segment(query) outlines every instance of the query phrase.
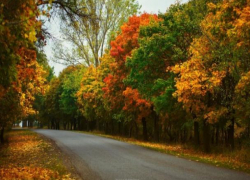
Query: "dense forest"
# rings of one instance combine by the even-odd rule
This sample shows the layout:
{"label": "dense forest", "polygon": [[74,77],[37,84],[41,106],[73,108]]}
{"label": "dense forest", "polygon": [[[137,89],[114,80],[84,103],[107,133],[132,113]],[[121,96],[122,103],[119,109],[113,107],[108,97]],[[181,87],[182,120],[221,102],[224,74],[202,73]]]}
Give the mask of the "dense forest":
{"label": "dense forest", "polygon": [[[20,0],[14,2],[0,0],[0,55],[1,59],[0,74],[0,122],[2,142],[4,129],[21,120],[27,121],[30,127],[36,122],[40,128],[92,131],[97,130],[105,133],[164,143],[174,142],[195,144],[206,152],[210,152],[213,146],[223,145],[233,150],[237,146],[249,144],[250,132],[250,106],[249,102],[250,74],[250,0],[191,0],[186,3],[177,3],[170,6],[165,13],[159,14],[138,13],[140,7],[136,1],[130,0],[117,1],[113,0],[101,1],[88,1],[82,0],[57,2],[41,0],[34,1]],[[48,64],[43,48],[49,35],[43,27],[44,22],[37,17],[44,16],[50,18],[55,12],[60,19],[62,33],[72,46],[70,53],[64,50],[62,45],[58,44],[54,49],[54,60],[68,65],[57,78],[53,73],[53,69]]]}

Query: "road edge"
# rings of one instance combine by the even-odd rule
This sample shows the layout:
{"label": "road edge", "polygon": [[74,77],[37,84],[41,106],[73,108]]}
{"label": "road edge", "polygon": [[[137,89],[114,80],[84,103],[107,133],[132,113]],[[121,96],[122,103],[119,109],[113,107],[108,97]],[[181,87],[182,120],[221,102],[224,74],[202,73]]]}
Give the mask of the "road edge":
{"label": "road edge", "polygon": [[55,148],[55,149],[61,153],[59,156],[62,160],[64,164],[67,168],[74,178],[81,180],[93,180],[93,179],[97,180],[101,180],[100,176],[89,167],[87,163],[86,163],[77,155],[72,152],[69,148],[65,146],[61,143],[50,138],[42,134],[41,134],[35,130],[32,131],[35,132],[44,139],[45,139],[51,143]]}

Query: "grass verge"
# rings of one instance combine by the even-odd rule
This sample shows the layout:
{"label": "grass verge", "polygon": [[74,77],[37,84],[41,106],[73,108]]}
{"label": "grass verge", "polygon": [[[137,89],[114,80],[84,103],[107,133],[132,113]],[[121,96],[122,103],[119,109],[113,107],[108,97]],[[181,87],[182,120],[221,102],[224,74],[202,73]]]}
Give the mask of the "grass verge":
{"label": "grass verge", "polygon": [[52,145],[52,143],[33,132],[29,130],[13,130],[7,133],[8,142],[0,148],[0,179],[4,180],[17,179],[25,180],[27,179],[31,180],[36,179],[46,180],[55,179],[63,179],[68,180],[75,179],[64,164],[57,149]]}
{"label": "grass verge", "polygon": [[221,147],[214,148],[212,152],[208,154],[203,152],[203,151],[198,148],[195,148],[194,146],[183,144],[185,145],[179,144],[168,144],[148,142],[138,140],[131,138],[127,138],[118,136],[108,135],[98,132],[87,132],[77,131],[88,134],[96,135],[117,140],[144,147],[164,153],[172,155],[194,161],[206,163],[214,165],[219,167],[223,167],[236,170],[241,171],[248,173],[250,173],[250,148],[243,148],[232,151],[229,150],[224,147],[221,149]]}

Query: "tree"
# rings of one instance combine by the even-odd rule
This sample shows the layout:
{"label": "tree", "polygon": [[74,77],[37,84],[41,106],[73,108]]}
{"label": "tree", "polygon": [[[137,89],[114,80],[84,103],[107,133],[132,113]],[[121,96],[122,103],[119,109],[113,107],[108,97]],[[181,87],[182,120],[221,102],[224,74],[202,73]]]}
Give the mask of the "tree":
{"label": "tree", "polygon": [[[237,12],[238,18],[233,23],[234,27],[231,32],[230,34],[232,39],[237,43],[235,47],[234,51],[236,51],[239,56],[239,62],[241,74],[240,79],[238,83],[235,88],[235,94],[234,101],[235,99],[234,105],[236,116],[238,120],[238,122],[242,122],[242,127],[245,127],[245,132],[241,133],[247,137],[250,137],[250,132],[249,109],[249,60],[250,62],[249,56],[249,52],[248,50],[250,45],[249,36],[250,29],[249,18],[249,13],[248,13],[250,8],[248,2],[249,4],[249,1],[245,1],[244,0],[242,4],[238,3],[240,5],[235,7],[235,11]],[[237,4],[236,1],[235,4]]]}
{"label": "tree", "polygon": [[[131,99],[131,97],[125,97],[124,95],[130,95],[130,93],[123,93],[127,88],[123,81],[126,77],[128,73],[128,70],[125,65],[127,57],[131,56],[131,51],[139,46],[138,42],[139,28],[142,26],[148,25],[150,22],[158,19],[156,15],[151,15],[146,13],[139,16],[133,16],[129,18],[128,22],[124,24],[121,28],[121,33],[117,36],[115,40],[111,42],[111,48],[110,52],[111,56],[115,58],[115,62],[110,65],[111,73],[104,79],[105,85],[103,89],[104,93],[104,98],[107,99],[114,114],[121,114],[124,109],[128,110],[128,108],[123,109],[125,105],[125,101]],[[137,113],[138,116],[141,113]],[[130,105],[126,107],[131,107]],[[134,112],[136,109],[134,107]],[[137,119],[137,117],[134,118]],[[120,121],[122,120],[117,120]]]}
{"label": "tree", "polygon": [[1,59],[0,76],[1,74],[0,83],[1,94],[0,97],[1,105],[5,107],[0,109],[2,115],[0,124],[2,135],[5,127],[15,121],[17,117],[27,116],[29,114],[34,112],[31,105],[34,100],[34,95],[43,91],[44,80],[43,77],[44,72],[41,66],[39,66],[36,60],[36,53],[34,43],[37,39],[36,35],[40,32],[41,26],[41,22],[35,18],[39,15],[39,11],[34,1],[29,2],[22,0],[16,1],[1,1],[0,14],[1,12],[0,23],[0,47]]}
{"label": "tree", "polygon": [[[158,127],[160,115],[171,140],[173,137],[172,132],[167,130],[172,126],[173,122],[169,121],[181,121],[181,120],[176,118],[176,110],[185,117],[185,114],[182,110],[180,105],[176,103],[176,99],[171,96],[175,89],[174,75],[171,71],[166,74],[166,69],[176,64],[176,63],[185,62],[189,56],[188,49],[195,36],[200,33],[198,21],[199,17],[199,13],[194,14],[192,5],[192,1],[187,4],[175,4],[170,7],[165,14],[160,14],[161,21],[152,21],[146,26],[140,27],[139,40],[139,47],[133,50],[131,56],[127,58],[126,65],[130,70],[128,75],[125,80],[125,85],[130,85],[133,89],[137,89],[143,98],[150,102],[152,105],[154,123],[155,139],[159,141],[159,127]],[[174,127],[170,129],[174,131]],[[181,118],[182,121],[186,118]]]}
{"label": "tree", "polygon": [[16,65],[19,60],[18,52],[20,47],[33,48],[32,45],[36,39],[36,29],[39,30],[41,26],[40,22],[36,20],[36,16],[38,16],[38,11],[36,7],[34,2],[28,3],[23,0],[19,0],[15,2],[1,1],[1,6],[0,10],[1,14],[0,23],[0,33],[1,37],[0,42],[1,50],[1,76],[0,81],[1,89],[10,87],[12,82],[16,80]]}
{"label": "tree", "polygon": [[[99,67],[96,68],[92,66],[88,67],[87,71],[84,73],[81,82],[81,87],[77,93],[79,108],[82,113],[87,120],[88,118],[88,123],[96,124],[95,125],[98,130],[99,130],[101,122],[102,123],[108,123],[109,114],[109,110],[107,107],[105,100],[103,98],[103,93],[102,88],[103,88],[105,84],[104,84],[103,80],[110,71],[109,68],[109,64],[113,62],[115,60],[108,54],[104,54],[104,56],[100,59],[101,63]],[[94,127],[87,127],[91,129]]]}
{"label": "tree", "polygon": [[65,14],[61,14],[61,18],[62,22],[61,25],[62,33],[65,39],[73,45],[71,52],[66,52],[64,48],[58,44],[56,46],[54,49],[55,51],[54,56],[56,61],[66,64],[76,64],[81,63],[87,66],[94,65],[96,68],[99,64],[99,58],[104,54],[104,50],[108,47],[108,42],[110,42],[111,34],[116,32],[120,26],[124,22],[125,22],[130,15],[136,14],[139,7],[135,0],[122,0],[118,1],[114,0],[108,0],[104,1],[100,0],[90,1],[82,0],[75,1],[78,6],[83,7],[83,12],[90,15],[91,19],[86,19],[86,17],[82,17],[76,18],[73,22],[69,16],[65,16]]}
{"label": "tree", "polygon": [[61,112],[60,111],[60,106],[59,102],[60,98],[60,93],[61,95],[60,88],[61,87],[60,80],[56,77],[54,77],[50,82],[49,87],[45,95],[45,100],[44,104],[45,110],[44,108],[45,113],[43,113],[43,118],[48,122],[43,122],[48,125],[48,128],[55,129],[59,129],[60,127],[60,120],[62,116]]}
{"label": "tree", "polygon": [[[60,104],[60,111],[64,114],[68,116],[66,117],[70,120],[71,124],[71,129],[73,128],[72,126],[74,126],[74,129],[77,129],[77,124],[78,126],[78,130],[80,127],[80,117],[81,117],[79,109],[78,111],[78,106],[76,93],[79,91],[81,83],[82,75],[86,70],[86,68],[84,66],[80,65],[76,66],[75,66],[73,70],[65,77],[63,78],[62,83],[62,93],[61,93],[59,102]],[[66,118],[64,125],[64,129],[66,129],[66,125],[68,122]]]}
{"label": "tree", "polygon": [[[1,74],[0,83],[0,101],[7,106],[14,102],[19,102],[15,104],[16,112],[19,116],[26,116],[35,112],[32,106],[35,94],[43,92],[44,90],[43,86],[45,82],[43,69],[37,62],[35,42],[39,42],[44,41],[44,35],[45,33],[42,28],[42,22],[37,19],[38,16],[42,14],[46,14],[46,11],[41,11],[41,6],[47,6],[49,11],[50,8],[61,9],[63,14],[67,15],[72,22],[79,18],[90,17],[82,12],[82,7],[79,8],[78,4],[74,1],[41,0],[33,1],[19,0],[15,1],[6,1],[0,0],[0,14],[1,12],[0,21],[0,47],[1,59],[0,76]],[[12,117],[2,116],[0,126],[3,135],[3,132],[6,124],[10,124],[17,116],[12,113]],[[11,110],[10,106],[4,110]],[[0,114],[5,114],[8,112],[4,112]],[[9,96],[13,94],[13,98]]]}
{"label": "tree", "polygon": [[[185,108],[193,113],[203,121],[205,146],[206,151],[210,151],[210,135],[209,124],[214,124],[221,120],[225,120],[224,122],[227,129],[228,135],[227,139],[229,144],[232,149],[234,148],[234,137],[235,115],[234,101],[236,84],[238,84],[241,74],[248,71],[249,66],[242,66],[249,61],[244,48],[240,46],[239,42],[244,42],[237,33],[233,33],[238,30],[239,26],[237,26],[244,16],[240,16],[248,6],[246,1],[225,1],[216,5],[212,3],[208,4],[210,12],[202,22],[201,24],[202,36],[194,40],[190,49],[191,58],[186,62],[180,65],[176,65],[172,70],[176,73],[179,73],[179,77],[176,80],[176,89],[175,96],[178,97],[178,101],[183,103]],[[239,59],[242,60],[243,64],[240,63]]]}

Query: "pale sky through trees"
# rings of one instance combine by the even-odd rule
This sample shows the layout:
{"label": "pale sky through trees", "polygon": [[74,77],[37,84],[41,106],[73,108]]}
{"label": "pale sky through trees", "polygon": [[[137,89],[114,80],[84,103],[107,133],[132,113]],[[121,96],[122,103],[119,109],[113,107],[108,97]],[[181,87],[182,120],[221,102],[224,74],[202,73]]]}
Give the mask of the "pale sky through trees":
{"label": "pale sky through trees", "polygon": [[[176,0],[137,0],[138,2],[141,6],[140,12],[143,12],[154,13],[158,14],[158,12],[162,12],[164,13],[170,5],[176,2]],[[66,67],[62,65],[55,63],[51,61],[52,57],[52,40],[48,40],[47,45],[44,49],[48,59],[51,66],[54,66],[55,73],[58,77],[58,74]],[[50,27],[50,33],[55,37],[60,39],[60,35],[58,27],[59,27],[59,25],[55,20],[51,20]],[[184,3],[188,1],[189,0],[183,0],[180,2]]]}

